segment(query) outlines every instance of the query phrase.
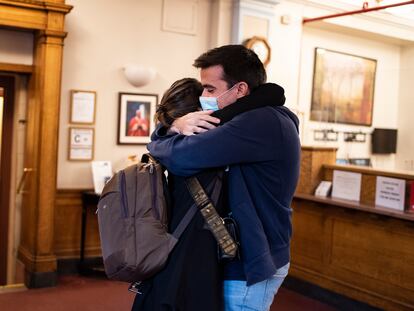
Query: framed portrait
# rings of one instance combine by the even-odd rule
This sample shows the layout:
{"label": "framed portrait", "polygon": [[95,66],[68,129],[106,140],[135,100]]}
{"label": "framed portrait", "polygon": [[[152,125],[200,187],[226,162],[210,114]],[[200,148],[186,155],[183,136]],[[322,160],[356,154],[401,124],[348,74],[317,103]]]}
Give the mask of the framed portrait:
{"label": "framed portrait", "polygon": [[89,161],[93,160],[94,154],[94,128],[70,127],[69,130],[69,137],[68,156],[68,160],[75,161]]}
{"label": "framed portrait", "polygon": [[350,124],[369,126],[372,124],[372,120],[376,66],[376,60],[328,50],[321,48],[315,48],[315,57],[312,96],[310,119],[314,121]]}
{"label": "framed portrait", "polygon": [[147,144],[150,140],[150,136],[154,129],[154,115],[159,97],[155,94],[119,93],[119,106],[118,129],[118,144]]}
{"label": "framed portrait", "polygon": [[70,101],[71,99],[70,108],[70,123],[79,124],[94,124],[95,120],[96,108],[96,98],[97,96],[95,91],[91,91],[71,90],[70,93]]}

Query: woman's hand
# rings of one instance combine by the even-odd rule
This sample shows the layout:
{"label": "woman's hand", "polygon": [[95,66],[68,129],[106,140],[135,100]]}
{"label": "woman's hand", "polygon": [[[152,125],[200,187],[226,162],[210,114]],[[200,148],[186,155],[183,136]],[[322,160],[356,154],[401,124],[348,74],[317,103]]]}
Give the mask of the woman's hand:
{"label": "woman's hand", "polygon": [[214,124],[220,124],[220,119],[210,116],[210,114],[214,112],[211,110],[207,111],[198,111],[189,113],[186,115],[175,120],[172,125],[170,129],[175,132],[188,136],[193,135],[197,133],[202,133],[214,128],[217,126]]}

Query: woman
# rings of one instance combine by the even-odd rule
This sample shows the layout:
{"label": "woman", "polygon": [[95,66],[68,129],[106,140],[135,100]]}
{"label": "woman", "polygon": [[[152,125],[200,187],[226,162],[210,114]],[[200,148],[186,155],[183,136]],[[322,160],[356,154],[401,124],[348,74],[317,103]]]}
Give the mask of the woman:
{"label": "woman", "polygon": [[[221,267],[217,254],[217,242],[205,224],[204,219],[200,213],[196,213],[171,254],[164,269],[152,278],[144,282],[141,290],[142,294],[137,294],[132,310],[163,311],[171,310],[190,311],[216,311],[223,309],[223,301]],[[175,82],[165,93],[157,109],[156,118],[164,128],[169,128],[176,119],[189,113],[200,109],[199,98],[203,90],[202,86],[196,79],[186,78]],[[222,123],[230,120],[239,113],[264,106],[271,105],[284,105],[283,89],[275,84],[265,84],[248,96],[244,97],[236,103],[214,113],[215,116],[221,119]],[[173,231],[194,202],[186,187],[185,178],[169,173],[168,181],[171,198],[171,205],[169,231]],[[212,192],[208,190],[217,179],[221,168],[206,170],[196,176],[210,197]],[[221,193],[215,206],[218,213],[222,216],[227,215],[226,183],[224,179]]]}
{"label": "woman", "polygon": [[[143,284],[142,293],[137,295],[132,310],[191,310],[210,311],[222,309],[222,295],[220,266],[217,257],[217,245],[213,236],[205,225],[204,219],[200,213],[196,213],[172,252],[163,270],[154,277]],[[175,82],[165,93],[157,109],[156,118],[164,127],[170,127],[174,120],[188,113],[200,109],[198,98],[203,90],[201,84],[195,79],[186,78]],[[185,178],[171,174],[167,175],[171,198],[171,205],[169,230],[173,231],[187,211],[195,203],[186,187]],[[196,175],[204,189],[214,181],[217,175],[217,170],[210,170]],[[215,207],[219,214],[224,215],[224,199],[221,194]]]}

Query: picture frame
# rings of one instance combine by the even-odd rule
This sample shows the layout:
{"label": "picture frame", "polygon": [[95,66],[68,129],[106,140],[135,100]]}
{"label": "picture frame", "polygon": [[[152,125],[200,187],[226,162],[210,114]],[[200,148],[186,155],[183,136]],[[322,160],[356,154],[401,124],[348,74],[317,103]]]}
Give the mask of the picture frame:
{"label": "picture frame", "polygon": [[79,124],[92,125],[95,123],[97,94],[95,91],[75,90],[70,90],[70,123],[75,124]]}
{"label": "picture frame", "polygon": [[82,127],[69,127],[68,153],[68,161],[92,161],[94,157],[94,128]]}
{"label": "picture frame", "polygon": [[376,68],[377,60],[368,58],[321,48],[315,48],[315,56],[310,119],[313,121],[371,126],[372,124]]}
{"label": "picture frame", "polygon": [[154,129],[155,128],[154,119],[155,110],[158,103],[158,94],[152,94],[126,93],[120,92],[119,97],[118,132],[118,138],[117,143],[121,145],[125,145],[146,144],[150,142],[150,136]]}

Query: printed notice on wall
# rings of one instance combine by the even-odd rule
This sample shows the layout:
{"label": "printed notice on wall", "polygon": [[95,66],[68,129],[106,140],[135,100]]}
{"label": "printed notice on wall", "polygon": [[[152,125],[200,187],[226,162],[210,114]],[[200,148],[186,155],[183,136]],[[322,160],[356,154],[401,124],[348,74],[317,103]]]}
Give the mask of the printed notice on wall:
{"label": "printed notice on wall", "polygon": [[376,198],[375,203],[376,205],[390,208],[403,211],[404,209],[405,190],[406,186],[406,181],[401,179],[390,178],[379,176],[377,176],[376,185]]}
{"label": "printed notice on wall", "polygon": [[349,200],[358,201],[360,200],[361,182],[361,173],[355,173],[342,171],[334,170],[333,175],[333,182],[332,197],[335,198],[345,199]]}

